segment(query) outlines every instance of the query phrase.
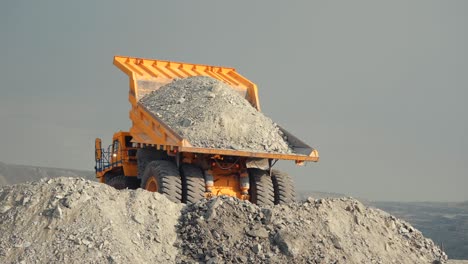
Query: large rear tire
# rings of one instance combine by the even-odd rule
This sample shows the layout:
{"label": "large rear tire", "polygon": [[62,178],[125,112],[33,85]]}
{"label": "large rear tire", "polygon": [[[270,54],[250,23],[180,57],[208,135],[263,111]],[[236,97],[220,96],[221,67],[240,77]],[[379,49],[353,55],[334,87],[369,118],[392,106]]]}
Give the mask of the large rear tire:
{"label": "large rear tire", "polygon": [[267,171],[258,169],[249,169],[250,187],[249,189],[250,199],[251,202],[256,204],[259,206],[273,206],[275,200],[273,183],[271,178]]}
{"label": "large rear tire", "polygon": [[275,204],[288,204],[296,202],[296,193],[293,181],[289,174],[278,170],[271,170],[271,177],[273,182],[274,190]]}
{"label": "large rear tire", "polygon": [[183,193],[182,198],[182,202],[188,204],[192,204],[204,198],[205,198],[205,181],[204,177],[203,172],[200,168],[191,164],[182,164],[180,171],[182,178],[182,187]]}
{"label": "large rear tire", "polygon": [[141,182],[141,188],[150,191],[154,192],[158,192],[167,196],[169,200],[179,203],[182,201],[182,189],[181,180],[178,169],[174,163],[170,161],[161,160],[157,160],[149,163],[146,168],[143,174]]}

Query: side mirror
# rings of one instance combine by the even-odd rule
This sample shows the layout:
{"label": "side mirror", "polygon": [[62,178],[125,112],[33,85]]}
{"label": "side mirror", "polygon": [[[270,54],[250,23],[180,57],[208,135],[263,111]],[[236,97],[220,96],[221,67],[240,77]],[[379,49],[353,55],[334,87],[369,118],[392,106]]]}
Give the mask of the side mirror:
{"label": "side mirror", "polygon": [[95,141],[95,159],[96,161],[100,161],[102,158],[102,153],[101,140],[100,138],[96,138]]}

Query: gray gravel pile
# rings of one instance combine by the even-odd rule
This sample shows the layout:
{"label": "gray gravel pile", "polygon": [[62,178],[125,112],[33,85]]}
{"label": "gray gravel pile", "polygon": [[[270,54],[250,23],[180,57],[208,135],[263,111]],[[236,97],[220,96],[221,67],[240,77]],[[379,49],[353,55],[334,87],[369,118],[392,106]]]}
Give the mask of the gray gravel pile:
{"label": "gray gravel pile", "polygon": [[436,263],[445,262],[447,257],[434,243],[408,224],[380,210],[365,207],[359,202],[349,198],[315,200],[310,198],[307,202],[264,208],[231,197],[219,197],[209,200],[205,199],[189,206],[173,203],[162,195],[141,190],[126,190],[118,191],[106,185],[77,178],[57,178],[31,183],[0,187],[0,263]]}
{"label": "gray gravel pile", "polygon": [[227,197],[219,197],[209,201],[205,200],[186,208],[178,228],[181,253],[177,259],[179,263],[205,262],[210,263],[351,263],[431,263],[444,262],[448,257],[429,239],[424,238],[422,234],[407,223],[376,209],[367,208],[356,200],[348,198],[319,200],[309,199],[306,203],[277,206],[270,208],[260,208],[250,203]]}
{"label": "gray gravel pile", "polygon": [[182,205],[171,202],[162,195],[141,190],[131,191],[118,191],[106,185],[77,178],[57,178],[33,183],[1,187],[0,192],[0,263],[152,263],[156,262],[165,263],[174,262],[177,250],[173,245],[177,237],[174,226],[178,219]]}
{"label": "gray gravel pile", "polygon": [[205,76],[197,76],[176,80],[147,95],[140,100],[141,104],[167,124],[172,129],[185,138],[195,147],[216,148],[265,152],[292,153],[292,148],[288,145],[287,138],[273,121],[254,108],[245,98],[221,81]]}

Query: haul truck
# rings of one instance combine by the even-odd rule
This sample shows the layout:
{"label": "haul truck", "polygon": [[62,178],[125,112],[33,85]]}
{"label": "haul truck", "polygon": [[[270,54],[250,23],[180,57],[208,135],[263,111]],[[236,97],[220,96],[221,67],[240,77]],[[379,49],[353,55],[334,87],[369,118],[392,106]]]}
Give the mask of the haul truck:
{"label": "haul truck", "polygon": [[96,177],[102,182],[119,189],[129,188],[135,189],[140,187],[149,191],[162,193],[174,202],[193,203],[201,199],[221,195],[226,195],[249,201],[259,205],[270,205],[288,203],[295,201],[295,192],[293,180],[288,174],[272,168],[277,160],[290,160],[299,165],[309,161],[315,162],[319,160],[318,151],[309,146],[282,128],[279,129],[287,136],[288,142],[293,149],[293,153],[273,153],[214,148],[204,148],[193,146],[189,140],[177,133],[139,102],[141,98],[178,78],[184,78],[194,76],[208,76],[224,82],[246,98],[253,107],[260,111],[259,99],[256,85],[241,75],[233,68],[128,57],[116,56],[113,64],[129,76],[129,88],[128,96],[131,106],[129,115],[132,125],[128,132],[119,131],[114,134],[112,144],[106,148],[102,147],[101,139],[97,138],[95,144]]}

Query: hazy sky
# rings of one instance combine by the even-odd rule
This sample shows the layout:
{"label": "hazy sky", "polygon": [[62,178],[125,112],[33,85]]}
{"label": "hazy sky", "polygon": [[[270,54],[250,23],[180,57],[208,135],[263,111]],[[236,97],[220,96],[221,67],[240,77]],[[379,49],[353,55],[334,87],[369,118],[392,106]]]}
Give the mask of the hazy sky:
{"label": "hazy sky", "polygon": [[113,55],[122,55],[230,66],[258,84],[262,110],[279,124],[320,151],[322,161],[298,168],[291,162],[283,162],[278,166],[294,175],[298,189],[346,193],[352,196],[378,200],[416,200],[447,201],[468,200],[468,1],[166,1],[15,1],[0,2],[0,162],[92,170],[94,165],[94,139],[101,136],[107,145],[115,131],[129,129],[128,77],[112,65]]}

